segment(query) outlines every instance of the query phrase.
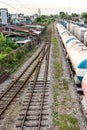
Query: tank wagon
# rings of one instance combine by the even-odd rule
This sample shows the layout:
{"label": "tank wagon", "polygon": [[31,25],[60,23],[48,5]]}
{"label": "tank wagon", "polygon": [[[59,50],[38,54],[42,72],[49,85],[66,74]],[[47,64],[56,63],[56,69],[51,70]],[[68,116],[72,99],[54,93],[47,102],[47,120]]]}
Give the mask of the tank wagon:
{"label": "tank wagon", "polygon": [[[82,42],[87,46],[87,41],[86,43],[87,39],[87,25],[85,24],[78,23],[74,23],[63,21],[61,21],[62,25],[68,30]],[[86,34],[85,35],[85,33],[86,33]]]}
{"label": "tank wagon", "polygon": [[84,35],[84,43],[87,47],[87,32],[85,32]]}
{"label": "tank wagon", "polygon": [[60,20],[60,22],[66,29],[67,27],[67,23],[69,23],[65,20]]}
{"label": "tank wagon", "polygon": [[[82,84],[81,84],[84,96],[83,95],[82,104],[83,108],[85,112],[86,115],[87,107],[87,71],[86,73],[82,80]],[[86,117],[87,119],[87,116]]]}
{"label": "tank wagon", "polygon": [[86,73],[83,78],[82,81],[82,88],[86,99],[87,101],[87,73]]}
{"label": "tank wagon", "polygon": [[87,28],[78,26],[78,25],[72,23],[68,23],[67,25],[67,29],[75,36],[82,42],[84,43],[84,37],[86,31],[87,33]]}
{"label": "tank wagon", "polygon": [[67,23],[67,28],[74,36],[74,31],[76,27],[79,27],[75,24],[71,23]]}
{"label": "tank wagon", "polygon": [[65,28],[59,24],[57,24],[57,29],[59,33],[59,35],[61,39],[67,53],[69,59],[71,63],[72,67],[74,70],[75,83],[77,84],[81,84],[83,77],[87,71],[87,47],[74,36],[72,35],[67,31],[65,31]]}

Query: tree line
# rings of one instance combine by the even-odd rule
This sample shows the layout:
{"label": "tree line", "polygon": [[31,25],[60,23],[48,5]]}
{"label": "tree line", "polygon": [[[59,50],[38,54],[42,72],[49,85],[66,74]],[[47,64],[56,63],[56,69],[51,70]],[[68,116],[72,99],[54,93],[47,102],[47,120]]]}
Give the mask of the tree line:
{"label": "tree line", "polygon": [[87,12],[84,12],[80,14],[75,13],[69,14],[66,12],[61,11],[60,13],[59,11],[59,18],[62,19],[72,20],[77,21],[80,19],[82,19],[84,22],[85,23],[87,24]]}

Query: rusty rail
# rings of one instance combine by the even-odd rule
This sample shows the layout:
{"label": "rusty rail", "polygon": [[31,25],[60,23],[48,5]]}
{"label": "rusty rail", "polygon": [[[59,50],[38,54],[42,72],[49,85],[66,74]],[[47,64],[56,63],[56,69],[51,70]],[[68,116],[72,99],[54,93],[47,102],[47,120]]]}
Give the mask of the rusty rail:
{"label": "rusty rail", "polygon": [[42,91],[42,95],[41,104],[39,116],[38,121],[38,127],[37,125],[38,129],[39,130],[40,130],[42,117],[43,105],[44,104],[45,92],[47,80],[48,72],[49,60],[50,46],[49,44],[45,52],[43,50],[42,54],[43,52],[43,56],[40,58],[36,71],[35,76],[33,81],[33,85],[31,91],[31,93],[30,98],[29,96],[27,100],[28,102],[26,106],[25,111],[22,118],[21,125],[18,126],[17,124],[18,129],[23,130],[27,115],[27,113],[31,105],[32,99],[34,95],[34,91],[38,80],[38,76],[40,71],[41,65],[44,57],[46,57],[46,64],[44,72],[44,75],[42,83],[43,88]]}
{"label": "rusty rail", "polygon": [[31,59],[30,63],[26,68],[19,76],[19,78],[18,76],[16,80],[15,78],[15,80],[6,90],[1,96],[0,94],[0,101],[2,97],[14,86],[14,84],[18,83],[17,82],[23,75],[28,69],[31,65],[39,56],[42,50],[44,49],[45,45],[43,45],[42,44],[41,49],[37,55]]}
{"label": "rusty rail", "polygon": [[[1,106],[0,110],[1,108],[0,113],[0,117],[4,112],[14,99],[16,96],[24,86],[27,82],[31,76],[33,74],[39,63],[39,59],[40,59],[39,54],[41,57],[42,51],[43,50],[45,49],[45,46],[43,46],[38,55],[34,57],[34,58],[23,72],[13,83],[1,96],[0,99],[0,106]],[[27,72],[28,66],[29,68],[32,63],[33,63],[34,59],[35,61],[38,56],[39,58],[34,66],[33,67],[31,71],[28,76],[20,86],[21,87],[14,86],[17,85],[16,82],[17,84],[20,78],[25,72],[26,70]],[[6,101],[8,102],[4,102],[3,99],[3,97],[4,99],[6,95],[7,97],[9,93],[9,97],[12,92],[9,91],[13,91],[14,93],[10,99],[8,100]],[[15,89],[15,93],[14,91]],[[3,105],[4,104],[4,107]]]}

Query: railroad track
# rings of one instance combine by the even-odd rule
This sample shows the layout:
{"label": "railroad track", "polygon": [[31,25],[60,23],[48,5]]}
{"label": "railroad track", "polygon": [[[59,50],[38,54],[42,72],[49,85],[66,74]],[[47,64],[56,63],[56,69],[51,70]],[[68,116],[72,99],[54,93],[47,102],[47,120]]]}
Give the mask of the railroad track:
{"label": "railroad track", "polygon": [[[18,79],[16,79],[10,84],[6,90],[0,94],[0,119],[2,115],[14,99],[25,85],[28,85],[30,77],[31,77],[38,65],[41,58],[41,57],[44,58],[43,54],[44,52],[44,56],[47,51],[47,45],[45,44],[43,44],[40,48],[38,52],[35,56],[31,58],[29,63],[25,69],[26,70],[22,70],[24,71],[16,78]],[[28,72],[27,76],[24,76],[27,72],[30,67],[30,72]]]}
{"label": "railroad track", "polygon": [[[48,73],[49,61],[50,45],[48,45],[47,50],[45,54],[45,58],[44,55],[40,58],[37,68],[35,72],[34,79],[30,84],[26,92],[25,98],[23,104],[23,105],[18,118],[16,128],[18,130],[47,130],[48,127],[49,129],[48,118],[49,113],[48,110],[48,104],[49,90],[48,92],[50,81],[48,79]],[[43,64],[42,60],[43,62],[43,58],[44,56],[45,64],[43,78],[43,80],[40,80],[40,73],[41,65]]]}
{"label": "railroad track", "polygon": [[[86,110],[85,107],[84,105],[86,105],[86,108],[87,108],[87,106],[85,103],[83,106],[83,104],[84,100],[83,102],[84,97],[82,88],[80,84],[76,85],[75,82],[74,75],[75,73],[71,63],[70,60],[65,57],[66,61],[67,61],[67,65],[69,70],[69,74],[73,82],[74,87],[76,88],[77,96],[79,104],[79,107],[82,114],[83,120],[84,123],[85,121],[84,125],[87,130],[87,109]],[[63,53],[66,57],[66,54],[65,47],[64,47],[62,42],[59,36],[59,34],[57,35],[59,39],[60,44],[61,42],[61,47],[63,51]]]}

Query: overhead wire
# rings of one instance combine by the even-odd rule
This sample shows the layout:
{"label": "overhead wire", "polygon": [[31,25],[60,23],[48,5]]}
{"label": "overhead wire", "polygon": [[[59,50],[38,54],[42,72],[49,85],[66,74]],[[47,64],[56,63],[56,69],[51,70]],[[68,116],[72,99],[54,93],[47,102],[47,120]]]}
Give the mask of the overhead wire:
{"label": "overhead wire", "polygon": [[17,0],[14,1],[16,1],[22,6],[24,6],[22,3]]}
{"label": "overhead wire", "polygon": [[25,5],[20,2],[21,1],[15,0],[18,4],[24,8],[24,10],[30,11],[29,10],[31,9],[26,10],[28,9],[24,7]]}
{"label": "overhead wire", "polygon": [[8,6],[17,11],[20,12],[19,9],[16,8],[5,2],[1,1],[0,2],[6,5],[7,6]]}
{"label": "overhead wire", "polygon": [[22,4],[19,0],[15,0],[20,6],[24,7],[23,8],[22,9],[22,11],[19,9],[14,7],[9,4],[5,2],[1,1],[0,2],[9,7],[19,12],[20,14],[21,12],[24,13],[24,10],[23,9],[24,8],[26,10],[28,10],[26,11],[30,13],[30,11],[34,9],[30,8],[29,9],[26,5]]}
{"label": "overhead wire", "polygon": [[31,8],[30,8],[23,4],[18,0],[14,0],[17,2],[22,6],[28,9],[33,9]]}
{"label": "overhead wire", "polygon": [[20,2],[19,0],[14,0],[17,2],[26,10],[28,10],[29,14],[31,10],[34,11],[35,10],[36,13],[38,11],[34,9],[28,7]]}

